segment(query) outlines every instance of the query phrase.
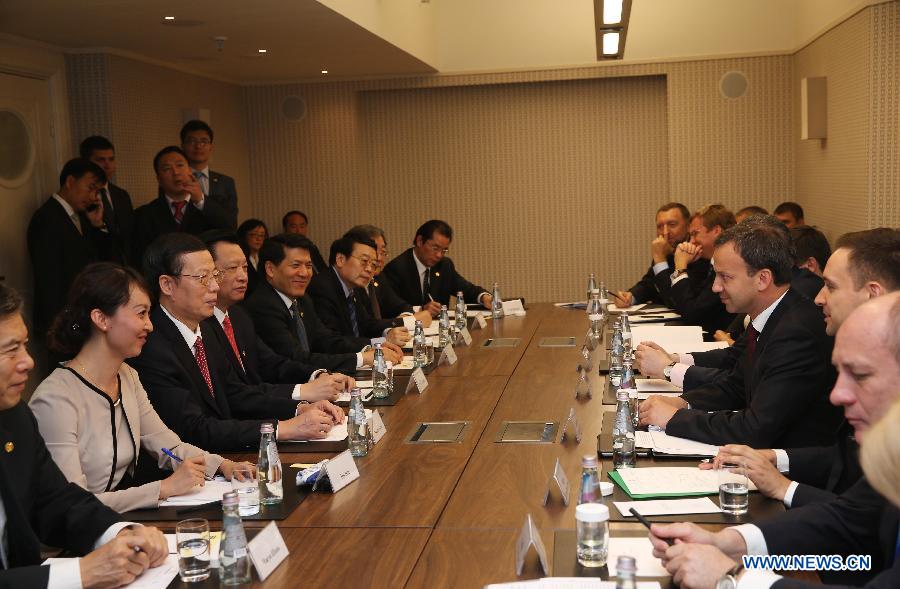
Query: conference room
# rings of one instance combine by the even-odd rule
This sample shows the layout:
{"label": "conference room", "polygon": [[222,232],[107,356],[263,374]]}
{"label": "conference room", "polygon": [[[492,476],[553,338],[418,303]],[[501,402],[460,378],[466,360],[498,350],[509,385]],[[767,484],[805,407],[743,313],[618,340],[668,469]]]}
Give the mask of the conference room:
{"label": "conference room", "polygon": [[[93,522],[90,539],[24,488],[0,485],[7,533],[25,521],[54,521],[0,545],[0,586],[95,586],[97,562],[118,563],[115,586],[213,587],[224,574],[219,532],[242,525],[249,548],[238,581],[249,586],[483,587],[496,584],[626,587],[632,562],[639,587],[896,586],[897,506],[879,477],[899,480],[877,453],[894,451],[884,426],[895,392],[877,384],[892,378],[900,216],[900,80],[900,0],[628,0],[489,2],[430,0],[274,2],[262,8],[231,1],[129,5],[9,1],[0,7],[0,195],[4,200],[0,340],[9,341],[8,403],[0,396],[3,478],[24,467],[42,473],[82,507],[67,513]],[[198,519],[207,557],[179,555],[180,524]],[[255,489],[262,504],[233,510],[226,492]],[[875,376],[863,384],[852,352],[869,347]],[[826,564],[744,559],[771,556],[840,557]],[[213,562],[194,577],[185,570],[189,559]]]}

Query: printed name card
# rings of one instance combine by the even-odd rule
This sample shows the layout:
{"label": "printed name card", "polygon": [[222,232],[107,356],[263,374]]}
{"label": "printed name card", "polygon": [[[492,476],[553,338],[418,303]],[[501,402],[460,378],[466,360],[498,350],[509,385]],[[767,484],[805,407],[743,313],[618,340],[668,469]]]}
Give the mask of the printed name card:
{"label": "printed name card", "polygon": [[521,532],[516,544],[516,572],[518,576],[522,574],[526,557],[531,546],[534,546],[538,556],[542,570],[545,574],[550,574],[547,559],[545,547],[533,521],[530,512],[527,516]]}
{"label": "printed name card", "polygon": [[359,471],[349,449],[324,463],[324,468],[331,485],[333,493],[336,493],[345,487],[350,483],[359,478]]}
{"label": "printed name card", "polygon": [[479,312],[475,316],[475,320],[472,324],[472,328],[475,329],[476,327],[482,329],[486,328],[487,324],[483,314]]}
{"label": "printed name card", "polygon": [[582,438],[581,429],[576,416],[574,407],[571,408],[563,428],[562,433],[561,440],[565,440],[572,437],[576,440],[576,443],[580,443]]}
{"label": "printed name card", "polygon": [[427,377],[425,375],[421,367],[419,367],[413,371],[406,387],[405,394],[409,393],[414,389],[417,393],[421,394],[427,389],[428,385]]}
{"label": "printed name card", "polygon": [[273,520],[259,532],[253,539],[248,542],[248,548],[252,562],[261,581],[265,580],[285,559],[289,553],[288,549],[279,530]]}
{"label": "printed name card", "polygon": [[543,505],[547,505],[552,489],[554,482],[559,490],[564,505],[569,506],[569,495],[570,485],[567,477],[560,463],[559,458],[557,458],[555,464],[554,471],[548,483],[543,501]]}
{"label": "printed name card", "polygon": [[470,345],[472,341],[472,337],[470,332],[468,328],[464,327],[458,334],[456,343],[460,345],[464,345],[466,346]]}
{"label": "printed name card", "polygon": [[368,420],[368,426],[371,433],[373,443],[377,444],[386,432],[386,428],[384,424],[379,411],[376,408],[372,413]]}
{"label": "printed name card", "polygon": [[504,316],[525,316],[526,312],[522,303],[521,299],[514,299],[509,301],[503,301],[502,304],[503,312]]}
{"label": "printed name card", "polygon": [[448,365],[452,365],[456,363],[458,358],[456,353],[451,344],[447,344],[442,350],[439,360],[438,365],[442,365],[446,363]]}

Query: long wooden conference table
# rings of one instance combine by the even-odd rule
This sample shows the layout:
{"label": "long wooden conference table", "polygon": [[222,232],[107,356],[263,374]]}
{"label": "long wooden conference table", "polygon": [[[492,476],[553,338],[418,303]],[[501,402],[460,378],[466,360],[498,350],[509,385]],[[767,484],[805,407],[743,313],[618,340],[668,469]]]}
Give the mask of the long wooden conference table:
{"label": "long wooden conference table", "polygon": [[[428,375],[429,386],[423,394],[407,394],[395,406],[379,407],[387,432],[365,457],[357,460],[360,478],[336,494],[317,492],[306,498],[288,518],[277,522],[291,555],[260,587],[443,587],[466,588],[543,576],[532,550],[520,578],[515,572],[515,543],[527,514],[531,514],[544,542],[553,571],[554,536],[557,530],[574,530],[576,496],[583,454],[596,454],[603,413],[615,408],[601,403],[605,379],[592,370],[593,399],[575,398],[579,352],[589,325],[585,311],[562,309],[549,304],[530,304],[525,317],[506,317],[497,321],[488,320],[486,329],[474,330],[471,346],[457,347],[458,363],[440,366]],[[555,443],[495,443],[505,421],[555,421],[562,425],[572,407],[584,434],[580,443],[556,435]],[[469,421],[458,443],[407,443],[419,422]],[[573,487],[568,507],[556,496],[544,507],[544,493],[558,457]],[[281,453],[282,464],[317,462],[335,454]],[[575,336],[576,347],[541,347],[543,337]],[[641,533],[644,529],[636,523],[611,523],[612,533]],[[483,347],[487,338],[520,338],[514,347]],[[231,454],[231,458],[256,461],[255,454]],[[247,521],[246,528],[258,527],[267,522]],[[171,531],[173,522],[164,522],[160,526]],[[594,354],[606,354],[603,345]],[[286,476],[285,485],[294,483]]]}

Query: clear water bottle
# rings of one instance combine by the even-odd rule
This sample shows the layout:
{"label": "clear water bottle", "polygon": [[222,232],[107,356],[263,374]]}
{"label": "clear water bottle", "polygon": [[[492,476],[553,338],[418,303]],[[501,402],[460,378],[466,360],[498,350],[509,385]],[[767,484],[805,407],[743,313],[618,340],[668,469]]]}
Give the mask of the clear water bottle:
{"label": "clear water bottle", "polygon": [[603,327],[603,315],[600,300],[600,293],[599,289],[595,289],[591,294],[588,303],[588,313],[590,324],[591,336],[597,340],[598,340],[602,337]]}
{"label": "clear water bottle", "polygon": [[222,504],[223,508],[223,530],[219,548],[219,570],[220,586],[229,587],[250,586],[251,582],[250,559],[247,544],[247,540],[239,512],[239,498],[237,492],[231,491],[223,494]]}
{"label": "clear water bottle", "polygon": [[260,426],[261,437],[257,469],[260,504],[265,505],[277,504],[282,502],[283,496],[282,466],[277,447],[274,427],[272,423],[265,423]]}
{"label": "clear water bottle", "polygon": [[367,455],[368,449],[367,421],[360,389],[355,387],[351,392],[348,420],[348,443],[351,455],[355,457],[363,457]]}
{"label": "clear water bottle", "polygon": [[381,343],[376,343],[375,346],[372,377],[373,375],[373,398],[386,398],[390,396],[390,385],[388,379],[388,371]]}
{"label": "clear water bottle", "polygon": [[449,313],[446,305],[442,305],[439,317],[438,325],[439,329],[439,347],[442,349],[452,343],[452,338],[450,326]]}
{"label": "clear water bottle", "polygon": [[417,367],[425,367],[428,363],[428,358],[427,341],[424,332],[424,328],[420,320],[416,320],[415,325],[413,339],[413,353],[414,365]]}
{"label": "clear water bottle", "polygon": [[633,340],[630,322],[627,312],[623,312],[620,319],[623,343],[624,347],[630,352],[633,348]]}
{"label": "clear water bottle", "polygon": [[589,301],[594,290],[597,289],[597,285],[594,273],[590,273],[589,275],[587,291],[587,300]]}
{"label": "clear water bottle", "polygon": [[599,289],[600,293],[600,299],[601,313],[603,316],[603,322],[604,326],[608,323],[609,317],[609,296],[608,291],[605,285],[605,282],[601,280]]}
{"label": "clear water bottle", "polygon": [[456,296],[455,323],[455,327],[457,334],[460,334],[467,325],[466,305],[464,300],[462,291],[458,291]]}
{"label": "clear water bottle", "polygon": [[635,429],[639,427],[639,403],[637,386],[634,374],[633,363],[630,352],[626,352],[623,361],[623,371],[619,389],[627,391],[629,399],[629,407],[632,417],[632,422]]}
{"label": "clear water bottle", "polygon": [[624,367],[623,364],[625,353],[620,325],[617,323],[614,329],[609,354],[609,375],[608,373],[609,384],[613,390],[617,390],[621,383],[621,379]]}
{"label": "clear water bottle", "polygon": [[576,537],[577,541],[576,552],[577,562],[584,567],[603,567],[607,564],[609,545],[609,508],[603,503],[586,503],[576,506]]}
{"label": "clear water bottle", "polygon": [[635,440],[634,427],[630,409],[627,389],[619,389],[616,395],[617,403],[613,434],[613,464],[616,469],[634,467],[636,462],[635,449]]}
{"label": "clear water bottle", "polygon": [[633,556],[619,555],[617,561],[616,568],[617,572],[616,585],[616,589],[636,589],[636,560]]}
{"label": "clear water bottle", "polygon": [[602,502],[602,496],[599,484],[599,478],[598,463],[596,455],[591,454],[583,455],[582,464],[582,471],[580,491],[578,500],[578,504],[589,503],[598,503]]}
{"label": "clear water bottle", "polygon": [[499,319],[503,317],[503,313],[502,300],[498,283],[494,281],[492,292],[492,319]]}

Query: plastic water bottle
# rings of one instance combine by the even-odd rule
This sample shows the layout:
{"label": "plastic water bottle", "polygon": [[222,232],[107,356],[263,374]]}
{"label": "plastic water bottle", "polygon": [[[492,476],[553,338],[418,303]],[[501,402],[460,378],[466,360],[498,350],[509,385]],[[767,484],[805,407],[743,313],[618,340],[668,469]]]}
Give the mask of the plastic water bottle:
{"label": "plastic water bottle", "polygon": [[458,291],[456,296],[455,323],[456,332],[459,334],[466,328],[467,324],[466,304],[464,300],[462,291]]}
{"label": "plastic water bottle", "polygon": [[364,406],[362,400],[360,388],[355,388],[351,390],[348,420],[348,443],[351,455],[355,457],[363,457],[367,455],[368,449],[367,421]]}
{"label": "plastic water bottle", "polygon": [[452,343],[452,339],[448,309],[446,305],[442,305],[441,308],[438,325],[439,329],[439,347],[442,349]]}
{"label": "plastic water bottle", "polygon": [[251,582],[250,561],[246,537],[239,511],[239,498],[237,493],[232,490],[223,494],[222,504],[223,508],[223,530],[219,550],[219,571],[220,585],[229,587],[240,586],[249,586]]}
{"label": "plastic water bottle", "polygon": [[597,285],[594,273],[590,273],[589,275],[587,291],[587,300],[589,300],[594,290],[597,289]]}
{"label": "plastic water bottle", "polygon": [[636,560],[633,556],[620,555],[617,560],[616,571],[617,569],[616,589],[636,589]]}
{"label": "plastic water bottle", "polygon": [[608,323],[609,317],[609,296],[608,291],[605,285],[605,282],[601,280],[599,289],[600,293],[600,301],[601,313],[603,316],[603,322],[604,326]]}
{"label": "plastic water bottle", "polygon": [[492,292],[492,319],[499,319],[503,317],[502,299],[500,295],[500,291],[498,283],[494,281]]}
{"label": "plastic water bottle", "polygon": [[273,423],[263,423],[260,427],[261,438],[257,468],[260,501],[260,505],[269,505],[281,503],[283,498],[282,466],[277,447]]}
{"label": "plastic water bottle", "polygon": [[376,343],[375,346],[373,366],[373,398],[385,398],[389,397],[391,392],[387,374],[387,367],[381,343]]}
{"label": "plastic water bottle", "polygon": [[417,367],[423,367],[427,365],[428,361],[427,341],[424,332],[424,328],[421,321],[417,320],[415,324],[413,339],[413,351],[414,365]]}
{"label": "plastic water bottle", "polygon": [[620,318],[623,343],[625,348],[629,353],[633,348],[633,338],[629,318],[627,312],[623,312]]}
{"label": "plastic water bottle", "polygon": [[589,503],[597,503],[602,502],[602,496],[599,484],[599,480],[598,463],[596,455],[591,454],[583,455],[582,464],[582,471],[580,493],[579,492],[578,504]]}
{"label": "plastic water bottle", "polygon": [[623,361],[623,370],[619,390],[623,390],[627,391],[629,399],[629,407],[632,417],[633,428],[639,427],[639,403],[637,386],[634,374],[633,365],[630,352],[626,352]]}
{"label": "plastic water bottle", "polygon": [[600,293],[599,289],[595,289],[591,294],[588,303],[588,313],[590,324],[591,336],[597,340],[598,340],[602,337],[603,327],[603,314],[601,308],[600,297]]}
{"label": "plastic water bottle", "polygon": [[620,325],[617,323],[614,328],[609,355],[609,383],[613,390],[617,390],[620,386],[623,369],[623,361],[625,353]]}
{"label": "plastic water bottle", "polygon": [[634,467],[636,462],[635,449],[635,440],[634,427],[630,410],[628,392],[624,389],[619,389],[616,395],[617,403],[613,434],[613,464],[616,469]]}

